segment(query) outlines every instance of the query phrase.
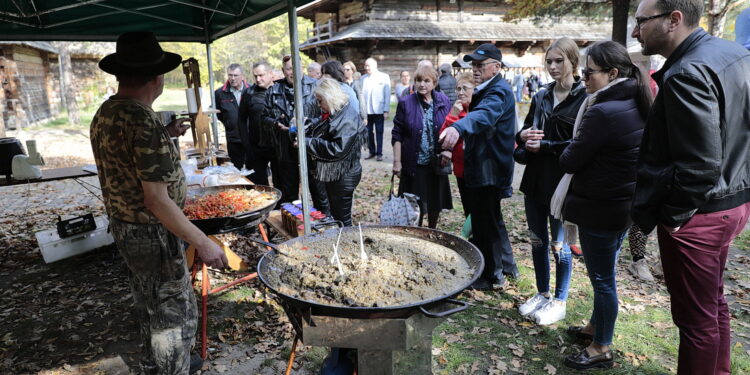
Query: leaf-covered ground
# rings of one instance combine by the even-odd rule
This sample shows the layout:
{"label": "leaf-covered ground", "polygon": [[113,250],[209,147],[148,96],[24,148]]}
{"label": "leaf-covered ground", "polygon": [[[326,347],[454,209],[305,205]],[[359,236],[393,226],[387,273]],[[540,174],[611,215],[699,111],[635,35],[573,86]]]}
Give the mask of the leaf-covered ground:
{"label": "leaf-covered ground", "polygon": [[[136,364],[139,349],[126,268],[114,247],[110,246],[48,265],[43,262],[33,232],[53,228],[58,214],[66,218],[89,212],[102,215],[101,202],[72,180],[39,184],[0,188],[0,321],[4,327],[0,334],[0,374],[125,374]],[[465,292],[459,297],[472,305],[467,311],[453,315],[436,329],[433,338],[433,367],[436,374],[570,374],[561,362],[564,356],[580,349],[563,332],[568,325],[584,323],[590,313],[592,293],[582,261],[576,259],[568,306],[568,316],[562,323],[547,327],[538,327],[518,316],[517,305],[535,293],[534,279],[521,196],[517,195],[503,202],[503,210],[522,277],[503,292]],[[209,359],[203,374],[276,374],[284,372],[294,332],[279,306],[256,280],[209,297]],[[618,285],[620,309],[613,348],[617,351],[617,366],[604,374],[654,374],[675,372],[678,337],[669,312],[669,298],[660,278],[652,284],[635,280],[626,269],[631,260],[625,244],[618,268]],[[750,231],[745,231],[736,241],[730,253],[725,276],[727,297],[730,301],[733,334],[732,349],[734,373],[750,373]],[[354,222],[376,223],[380,205],[387,195],[390,179],[387,149],[385,162],[367,161],[354,206]],[[294,367],[294,374],[315,374],[326,355],[326,349],[300,345]],[[463,211],[454,185],[454,209],[441,215],[439,229],[458,234],[463,222]],[[81,164],[91,159],[56,155],[46,158],[52,167]],[[212,285],[218,285],[241,275],[211,272]],[[246,245],[235,245],[251,257],[256,257],[263,251]],[[83,142],[77,147],[88,147],[85,138],[79,133],[68,135],[68,142]],[[653,235],[649,247],[651,265],[658,263]],[[96,185],[96,178],[86,178],[85,182]]]}

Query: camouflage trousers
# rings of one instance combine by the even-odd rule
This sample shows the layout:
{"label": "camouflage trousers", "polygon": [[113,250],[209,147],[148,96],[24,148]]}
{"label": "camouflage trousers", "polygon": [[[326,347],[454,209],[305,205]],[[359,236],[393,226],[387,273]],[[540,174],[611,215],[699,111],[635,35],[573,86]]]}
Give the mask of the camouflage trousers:
{"label": "camouflage trousers", "polygon": [[117,246],[129,269],[132,292],[144,348],[144,354],[141,361],[142,372],[148,374],[188,374],[190,362],[190,350],[194,344],[197,327],[197,307],[183,248],[182,241],[168,231],[161,224],[133,224],[111,219],[111,230]]}

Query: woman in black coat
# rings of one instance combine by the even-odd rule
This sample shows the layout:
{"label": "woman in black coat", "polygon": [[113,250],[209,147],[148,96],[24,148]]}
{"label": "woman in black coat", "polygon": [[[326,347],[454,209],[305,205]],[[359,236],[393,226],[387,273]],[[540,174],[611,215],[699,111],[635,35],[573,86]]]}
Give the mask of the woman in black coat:
{"label": "woman in black coat", "polygon": [[[532,98],[531,106],[522,129],[516,135],[517,148],[514,153],[514,159],[525,167],[520,189],[524,194],[525,211],[532,248],[532,256],[538,292],[518,308],[522,316],[528,316],[539,325],[549,325],[565,318],[568,292],[572,269],[571,249],[563,240],[563,223],[550,215],[550,201],[560,179],[564,174],[559,164],[559,156],[570,142],[577,113],[587,94],[583,83],[578,76],[579,48],[572,39],[562,38],[553,42],[545,53],[545,67],[554,81]],[[554,295],[550,295],[550,251],[554,256],[556,274]]]}
{"label": "woman in black coat", "polygon": [[573,139],[560,157],[560,164],[565,174],[552,200],[553,213],[560,208],[559,201],[564,197],[562,219],[577,226],[585,263],[594,292],[593,311],[589,323],[584,327],[570,327],[568,332],[578,338],[593,340],[584,350],[565,359],[565,365],[580,370],[597,367],[611,367],[613,363],[612,341],[618,309],[616,285],[616,265],[620,247],[630,225],[630,208],[635,188],[636,166],[643,130],[651,101],[650,93],[647,82],[637,66],[632,63],[626,49],[615,41],[598,42],[590,47],[583,75],[589,97],[585,100],[577,117]]}

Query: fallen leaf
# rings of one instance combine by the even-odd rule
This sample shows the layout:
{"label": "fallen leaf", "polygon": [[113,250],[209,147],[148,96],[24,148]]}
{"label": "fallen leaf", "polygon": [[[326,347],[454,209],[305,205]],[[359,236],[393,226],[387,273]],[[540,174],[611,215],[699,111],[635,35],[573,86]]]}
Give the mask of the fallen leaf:
{"label": "fallen leaf", "polygon": [[554,375],[557,373],[557,369],[555,367],[550,364],[546,364],[544,368],[545,372],[546,370],[549,375]]}

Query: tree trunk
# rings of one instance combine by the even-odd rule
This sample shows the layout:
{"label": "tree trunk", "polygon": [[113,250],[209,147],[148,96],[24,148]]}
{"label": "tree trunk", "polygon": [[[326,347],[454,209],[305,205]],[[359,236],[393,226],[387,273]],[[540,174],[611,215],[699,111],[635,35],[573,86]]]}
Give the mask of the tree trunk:
{"label": "tree trunk", "polygon": [[708,29],[707,32],[712,35],[718,37],[722,37],[724,32],[726,18],[730,10],[742,4],[744,4],[745,0],[709,0],[706,6],[707,16],[707,25]]}
{"label": "tree trunk", "polygon": [[58,42],[59,59],[62,69],[61,83],[64,87],[65,103],[70,123],[77,125],[80,123],[80,118],[76,98],[76,89],[73,83],[73,75],[68,42]]}
{"label": "tree trunk", "polygon": [[630,7],[630,0],[612,0],[612,13],[613,17],[612,30],[612,40],[626,46],[627,40],[627,28],[628,14]]}

